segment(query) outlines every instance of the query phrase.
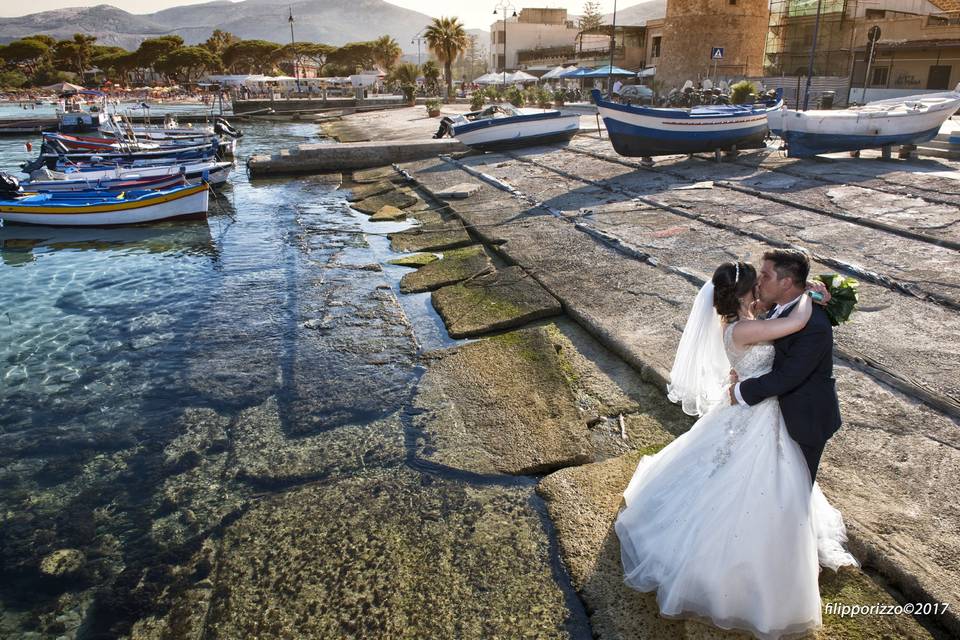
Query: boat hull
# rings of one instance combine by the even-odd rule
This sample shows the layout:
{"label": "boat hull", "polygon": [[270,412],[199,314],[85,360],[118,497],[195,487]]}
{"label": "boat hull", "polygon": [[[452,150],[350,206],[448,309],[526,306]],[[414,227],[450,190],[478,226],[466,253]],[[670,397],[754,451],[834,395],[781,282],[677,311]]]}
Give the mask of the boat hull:
{"label": "boat hull", "polygon": [[771,130],[786,142],[788,157],[810,157],[821,154],[852,151],[896,145],[921,144],[936,137],[942,125],[960,106],[960,97],[920,111],[901,110],[889,112],[873,110],[813,111],[803,112],[785,109],[777,114],[771,114]]}
{"label": "boat hull", "polygon": [[579,115],[547,114],[542,117],[538,114],[497,119],[481,120],[453,127],[453,135],[466,146],[479,151],[498,151],[547,144],[568,142],[579,130]]}
{"label": "boat hull", "polygon": [[[44,183],[80,180],[94,182],[103,179],[132,180],[143,178],[153,178],[164,176],[179,175],[179,165],[159,165],[139,167],[106,167],[102,168],[86,167],[66,174],[66,178],[62,180],[45,180],[42,173],[34,173],[38,181]],[[202,163],[185,163],[185,176],[188,183],[197,184],[204,181],[213,186],[218,186],[225,183],[233,167],[232,163],[224,163],[200,162]]]}
{"label": "boat hull", "polygon": [[48,203],[22,203],[10,201],[0,201],[0,218],[6,223],[13,223],[52,226],[112,226],[138,224],[167,220],[201,219],[206,217],[209,203],[209,191],[205,184],[163,192],[158,192],[128,202],[118,198],[101,198],[92,204],[52,200]]}
{"label": "boat hull", "polygon": [[92,112],[69,112],[58,114],[59,131],[67,133],[97,131],[105,121],[105,114],[102,112],[90,113]]}
{"label": "boat hull", "polygon": [[705,107],[700,110],[659,109],[620,104],[604,100],[598,95],[594,96],[600,115],[603,119],[611,142],[618,154],[630,157],[643,157],[710,152],[717,150],[756,148],[763,147],[769,131],[767,113],[780,104],[763,107],[733,107],[725,106]]}

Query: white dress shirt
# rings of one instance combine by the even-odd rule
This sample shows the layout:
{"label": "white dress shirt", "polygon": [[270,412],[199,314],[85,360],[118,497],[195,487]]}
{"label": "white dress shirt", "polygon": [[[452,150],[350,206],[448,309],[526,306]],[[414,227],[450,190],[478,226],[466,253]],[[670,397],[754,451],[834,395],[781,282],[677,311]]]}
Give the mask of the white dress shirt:
{"label": "white dress shirt", "polygon": [[[770,320],[778,318],[782,312],[796,303],[801,299],[804,294],[802,294],[786,304],[779,304],[775,306],[770,314],[766,319]],[[740,381],[734,386],[734,394],[738,404],[745,406],[749,406],[743,399],[740,392]]]}

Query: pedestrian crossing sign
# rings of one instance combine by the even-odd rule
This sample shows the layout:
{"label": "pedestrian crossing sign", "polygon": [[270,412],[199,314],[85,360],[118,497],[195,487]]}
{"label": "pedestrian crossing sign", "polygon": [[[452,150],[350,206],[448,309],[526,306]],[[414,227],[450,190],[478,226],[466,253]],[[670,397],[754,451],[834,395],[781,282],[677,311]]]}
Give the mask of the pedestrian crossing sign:
{"label": "pedestrian crossing sign", "polygon": [[712,47],[711,58],[713,60],[718,60],[723,59],[724,53],[724,47]]}

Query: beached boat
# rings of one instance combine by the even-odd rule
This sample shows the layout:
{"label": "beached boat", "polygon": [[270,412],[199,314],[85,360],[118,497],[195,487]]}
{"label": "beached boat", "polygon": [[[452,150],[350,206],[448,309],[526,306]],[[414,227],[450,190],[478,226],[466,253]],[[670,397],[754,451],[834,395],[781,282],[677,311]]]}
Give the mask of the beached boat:
{"label": "beached boat", "polygon": [[123,166],[104,164],[79,165],[67,167],[62,171],[52,171],[45,166],[28,172],[30,179],[36,183],[67,181],[95,182],[99,180],[131,180],[148,178],[184,176],[189,183],[197,184],[202,181],[214,186],[225,183],[234,164],[228,162],[220,162],[209,160],[186,162],[178,165],[166,163],[166,164]]}
{"label": "beached boat", "polygon": [[187,185],[164,190],[140,190],[97,194],[88,192],[36,193],[20,195],[8,192],[0,197],[0,219],[5,223],[14,223],[59,226],[107,226],[146,223],[164,220],[206,218],[209,201],[209,189],[207,185]]}
{"label": "beached boat", "polygon": [[480,151],[493,151],[558,142],[568,142],[579,130],[579,114],[567,114],[550,109],[517,108],[507,104],[490,107],[481,111],[466,113],[452,118],[450,123],[451,135],[467,146]]}
{"label": "beached boat", "polygon": [[84,177],[81,173],[78,177],[49,180],[29,180],[20,182],[21,188],[27,192],[89,192],[147,190],[159,190],[187,184],[185,176],[179,173],[149,177],[105,177],[94,180]]}
{"label": "beached boat", "polygon": [[597,89],[592,94],[614,148],[621,155],[632,157],[648,157],[666,155],[711,152],[763,147],[768,131],[768,114],[782,106],[782,99],[750,105],[705,105],[687,109],[659,108],[622,104],[605,100]]}
{"label": "beached boat", "polygon": [[809,157],[826,153],[852,151],[896,145],[921,144],[936,137],[943,123],[960,108],[960,84],[954,91],[875,101],[862,106],[839,110],[820,110],[798,111],[786,108],[770,114],[770,129],[784,140],[789,157]]}

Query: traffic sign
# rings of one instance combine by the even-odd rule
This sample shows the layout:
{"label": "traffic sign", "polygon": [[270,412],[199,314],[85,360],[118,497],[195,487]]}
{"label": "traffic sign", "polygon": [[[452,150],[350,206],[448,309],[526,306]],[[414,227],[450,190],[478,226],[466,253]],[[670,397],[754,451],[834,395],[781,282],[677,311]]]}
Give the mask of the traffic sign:
{"label": "traffic sign", "polygon": [[711,59],[716,60],[723,59],[724,55],[724,47],[713,47],[711,54]]}
{"label": "traffic sign", "polygon": [[881,31],[879,26],[873,25],[868,32],[868,41],[872,43],[880,39]]}

